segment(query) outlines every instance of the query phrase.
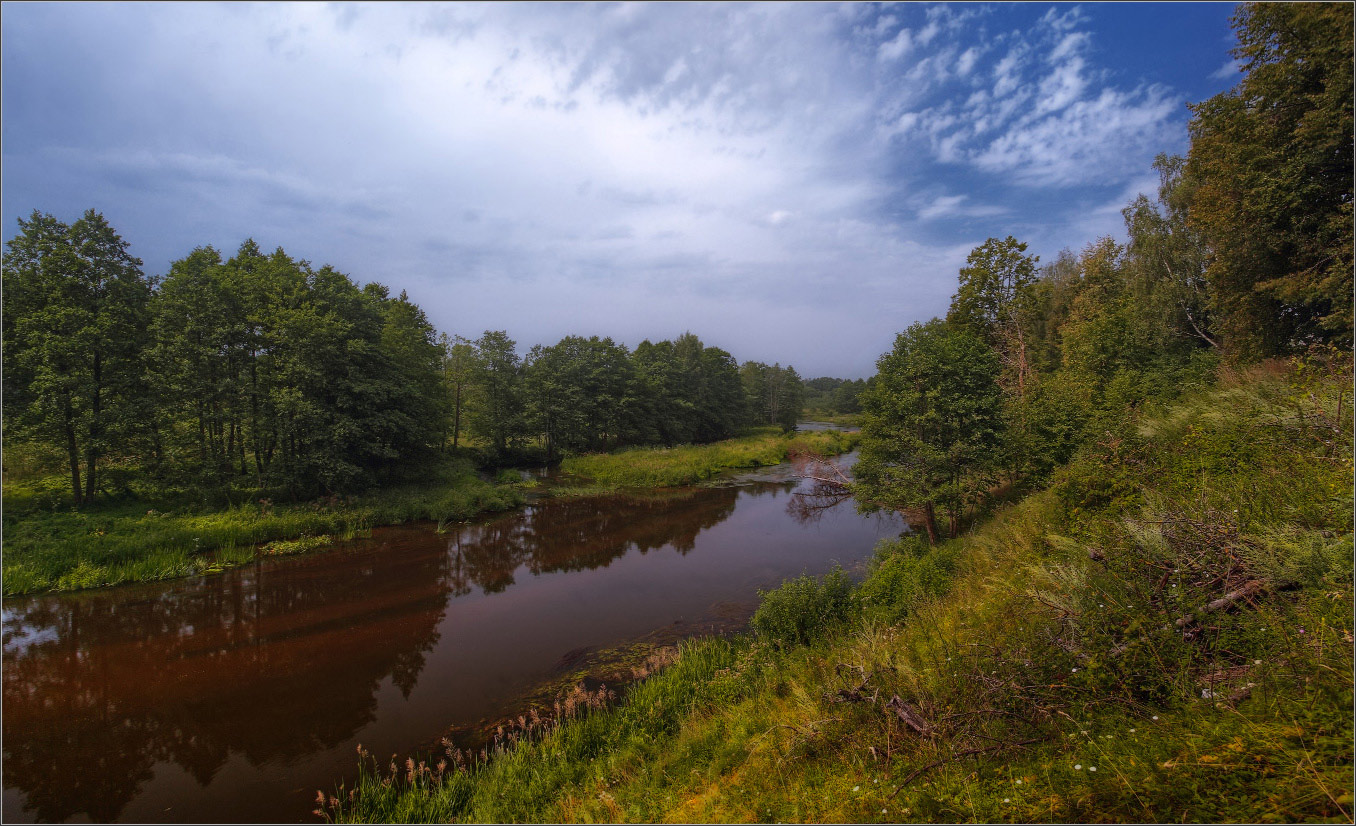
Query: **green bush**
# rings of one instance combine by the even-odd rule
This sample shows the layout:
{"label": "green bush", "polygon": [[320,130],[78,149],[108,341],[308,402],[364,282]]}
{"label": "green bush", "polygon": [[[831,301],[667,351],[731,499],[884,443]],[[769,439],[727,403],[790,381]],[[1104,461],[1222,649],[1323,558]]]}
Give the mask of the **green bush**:
{"label": "green bush", "polygon": [[942,596],[949,589],[956,561],[956,544],[948,543],[931,550],[923,538],[910,536],[882,543],[873,562],[873,571],[858,590],[863,612],[869,618],[895,624],[903,622],[922,601]]}
{"label": "green bush", "polygon": [[751,621],[751,626],[757,635],[779,647],[788,647],[811,642],[830,629],[843,626],[860,615],[860,607],[850,579],[840,568],[836,568],[820,580],[806,575],[785,582],[775,590],[759,592],[761,602]]}

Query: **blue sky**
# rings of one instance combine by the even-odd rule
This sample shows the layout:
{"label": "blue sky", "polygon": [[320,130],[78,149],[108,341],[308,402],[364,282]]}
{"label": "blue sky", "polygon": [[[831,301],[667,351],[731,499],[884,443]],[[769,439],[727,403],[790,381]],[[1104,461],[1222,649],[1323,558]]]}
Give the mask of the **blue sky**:
{"label": "blue sky", "polygon": [[944,312],[967,252],[990,236],[1016,235],[1044,260],[1123,229],[1119,211],[1139,192],[1154,192],[1153,156],[1186,151],[1188,104],[1230,88],[1240,77],[1230,56],[1232,4],[770,4],[476,5],[4,3],[2,37],[4,238],[35,208],[71,221],[90,206],[104,213],[155,275],[200,244],[231,253],[245,238],[410,294],[440,330],[468,335],[505,328],[525,349],[569,334],[608,335],[629,345],[691,331],[740,358],[794,364],[804,376],[864,377],[906,326]]}

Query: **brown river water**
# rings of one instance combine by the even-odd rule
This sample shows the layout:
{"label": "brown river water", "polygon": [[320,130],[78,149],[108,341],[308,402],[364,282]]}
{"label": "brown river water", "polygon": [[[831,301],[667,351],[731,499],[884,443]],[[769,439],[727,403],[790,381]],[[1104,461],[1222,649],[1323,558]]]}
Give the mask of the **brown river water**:
{"label": "brown river water", "polygon": [[727,477],[728,486],[682,489],[646,495],[544,500],[514,513],[439,533],[428,523],[375,529],[371,536],[303,557],[272,559],[212,576],[3,601],[3,821],[313,822],[314,793],[356,777],[358,743],[382,757],[426,748],[441,736],[517,712],[527,695],[567,673],[581,653],[662,635],[666,640],[742,627],[756,604],[757,591],[804,572],[824,573],[836,563],[859,573],[877,541],[906,529],[896,515],[859,516],[849,500],[807,518],[794,507],[801,481],[785,465]]}

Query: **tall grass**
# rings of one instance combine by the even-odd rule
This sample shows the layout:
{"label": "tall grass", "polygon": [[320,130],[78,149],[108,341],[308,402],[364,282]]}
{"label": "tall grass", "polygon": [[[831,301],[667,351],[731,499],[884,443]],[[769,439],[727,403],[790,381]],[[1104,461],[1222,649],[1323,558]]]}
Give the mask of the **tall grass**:
{"label": "tall grass", "polygon": [[[1001,512],[969,535],[930,551],[903,541],[883,543],[872,573],[857,592],[859,621],[781,637],[810,640],[797,646],[752,638],[691,642],[673,667],[648,680],[614,707],[596,710],[423,787],[372,774],[327,812],[339,820],[614,821],[1339,821],[1352,820],[1352,459],[1350,373],[1336,370],[1316,378],[1299,371],[1246,374],[1089,448],[1046,489]],[[803,581],[769,602],[779,615],[801,604],[818,616],[824,599]]]}
{"label": "tall grass", "polygon": [[689,445],[670,448],[633,448],[606,454],[591,454],[566,458],[561,467],[565,473],[588,480],[599,488],[676,486],[698,483],[726,470],[772,465],[785,461],[789,451],[800,449],[826,454],[835,454],[849,451],[859,438],[858,434],[838,431],[814,431],[787,436],[775,429],[766,429],[755,434],[705,445]]}

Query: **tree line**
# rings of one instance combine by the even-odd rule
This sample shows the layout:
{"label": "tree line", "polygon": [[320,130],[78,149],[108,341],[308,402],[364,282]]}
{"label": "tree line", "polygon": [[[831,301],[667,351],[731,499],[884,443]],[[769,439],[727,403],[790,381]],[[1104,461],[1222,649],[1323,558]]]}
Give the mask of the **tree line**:
{"label": "tree line", "polygon": [[293,496],[349,491],[399,478],[448,449],[463,449],[468,435],[477,441],[483,461],[497,463],[642,444],[672,445],[723,439],[752,424],[775,424],[793,430],[803,403],[802,383],[794,368],[737,361],[725,350],[705,345],[690,332],[671,341],[643,342],[632,351],[608,338],[568,336],[552,346],[533,346],[523,358],[505,331],[488,331],[474,340],[437,333],[420,307],[376,282],[360,287],[344,273],[289,256],[281,247],[268,255],[249,239],[229,258],[207,245],[174,262],[162,278],[147,277],[126,243],[101,215],[91,209],[71,225],[36,210],[8,243],[3,265],[4,433],[7,446],[27,445],[60,460],[76,504],[94,500],[110,477],[130,467],[161,483],[206,490],[232,486],[284,491]]}
{"label": "tree line", "polygon": [[806,410],[826,415],[853,415],[861,412],[860,399],[861,392],[866,388],[868,381],[864,379],[850,380],[831,377],[818,377],[804,381],[805,403]]}
{"label": "tree line", "polygon": [[1065,250],[1043,267],[1016,237],[991,238],[970,253],[946,316],[912,326],[899,335],[861,398],[865,413],[856,493],[880,506],[916,511],[933,542],[940,536],[939,511],[953,537],[964,515],[1005,484],[1039,479],[1145,400],[1172,396],[1183,384],[1207,379],[1216,363],[1243,363],[1327,346],[1349,351],[1352,344],[1352,6],[1336,4],[1247,4],[1232,19],[1244,76],[1234,89],[1193,106],[1187,157],[1159,156],[1154,164],[1161,180],[1156,199],[1141,195],[1123,210],[1127,243],[1101,237],[1076,253]]}

